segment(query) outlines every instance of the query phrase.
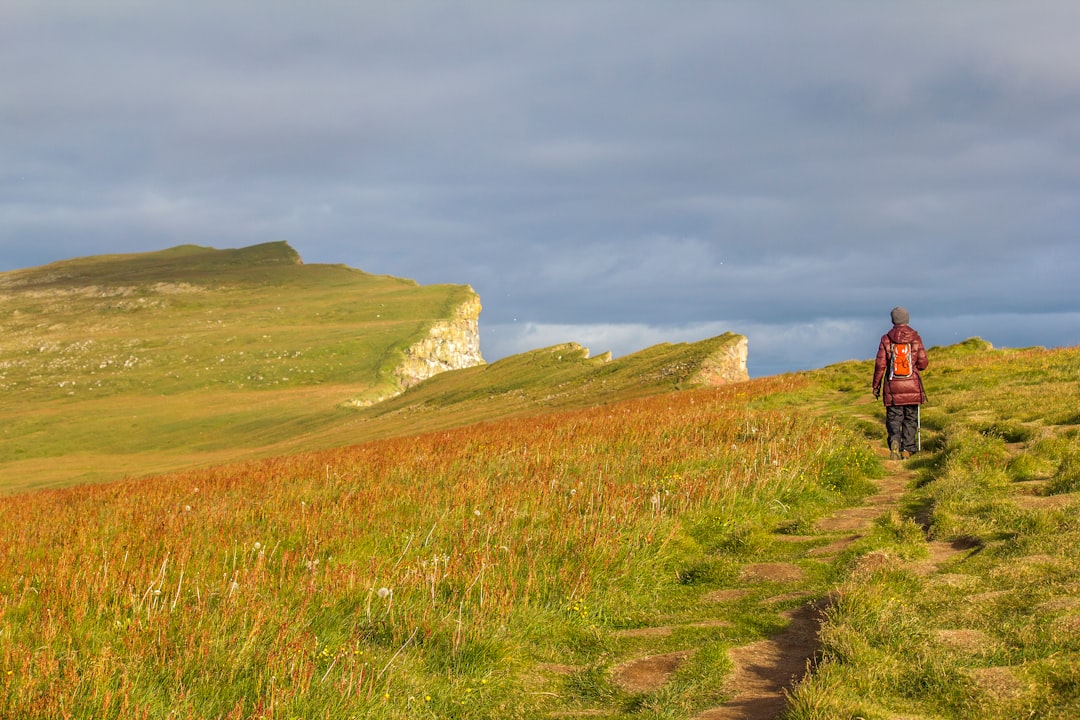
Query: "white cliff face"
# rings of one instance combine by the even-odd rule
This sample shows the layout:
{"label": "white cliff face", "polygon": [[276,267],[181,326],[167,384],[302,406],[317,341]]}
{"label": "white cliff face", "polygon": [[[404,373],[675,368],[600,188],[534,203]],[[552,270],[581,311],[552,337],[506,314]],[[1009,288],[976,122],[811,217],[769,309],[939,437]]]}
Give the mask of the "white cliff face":
{"label": "white cliff face", "polygon": [[405,351],[405,359],[393,374],[404,390],[444,371],[486,364],[480,352],[480,339],[478,321],[482,307],[478,296],[473,294],[468,300],[457,307],[449,319],[435,322],[424,339],[420,340]]}
{"label": "white cliff face", "polygon": [[701,364],[693,378],[694,383],[710,386],[717,386],[735,382],[741,382],[749,379],[747,367],[748,345],[747,340],[744,336],[736,335],[730,335],[727,342],[706,358]]}

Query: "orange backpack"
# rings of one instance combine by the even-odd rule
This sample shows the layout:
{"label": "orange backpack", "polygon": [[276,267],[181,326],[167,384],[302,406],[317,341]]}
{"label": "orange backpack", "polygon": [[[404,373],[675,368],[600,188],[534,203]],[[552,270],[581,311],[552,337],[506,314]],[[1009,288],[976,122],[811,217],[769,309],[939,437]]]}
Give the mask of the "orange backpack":
{"label": "orange backpack", "polygon": [[889,354],[888,378],[910,378],[914,373],[914,368],[912,356],[912,343],[890,343]]}

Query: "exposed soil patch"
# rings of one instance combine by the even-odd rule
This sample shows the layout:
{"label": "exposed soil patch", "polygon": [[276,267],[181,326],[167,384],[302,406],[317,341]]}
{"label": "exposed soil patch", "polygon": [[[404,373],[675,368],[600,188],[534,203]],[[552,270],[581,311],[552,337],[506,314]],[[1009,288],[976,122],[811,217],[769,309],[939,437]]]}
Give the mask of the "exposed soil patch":
{"label": "exposed soil patch", "polygon": [[659,626],[657,627],[635,628],[619,631],[613,634],[621,638],[656,638],[670,636],[674,631],[673,626]]}
{"label": "exposed soil patch", "polygon": [[969,675],[978,686],[990,696],[1000,700],[1018,698],[1028,691],[1028,685],[1018,677],[1012,669],[1007,667],[979,668],[970,671]]}
{"label": "exposed soil patch", "polygon": [[1054,510],[1064,508],[1076,502],[1075,496],[1071,494],[1061,494],[1059,495],[1040,496],[1038,495],[1018,495],[1013,499],[1019,507],[1023,509],[1048,510]]}
{"label": "exposed soil patch", "polygon": [[1075,636],[1080,630],[1080,615],[1071,614],[1055,619],[1051,625],[1052,631],[1058,635],[1069,637]]}
{"label": "exposed soil patch", "polygon": [[670,677],[686,659],[692,651],[686,650],[635,659],[615,668],[613,679],[623,690],[633,693],[638,693],[655,691],[664,685]]}
{"label": "exposed soil patch", "polygon": [[860,534],[854,534],[829,543],[826,545],[811,549],[806,553],[808,557],[812,557],[822,559],[832,558],[840,554],[862,537]]}
{"label": "exposed soil patch", "polygon": [[706,594],[703,599],[708,602],[722,603],[737,600],[749,594],[749,591],[745,589],[725,589],[711,592]]}
{"label": "exposed soil patch", "polygon": [[1080,597],[1072,596],[1062,596],[1051,599],[1039,605],[1041,609],[1049,611],[1060,611],[1080,608]]}
{"label": "exposed soil patch", "polygon": [[880,508],[864,506],[842,510],[831,516],[819,520],[816,524],[816,528],[823,532],[846,532],[861,531],[869,528],[872,522],[881,512]]}
{"label": "exposed soil patch", "polygon": [[775,562],[777,563],[757,563],[748,565],[744,567],[741,574],[744,579],[759,581],[786,582],[796,582],[804,579],[805,573],[798,565],[787,563]]}
{"label": "exposed soil patch", "polygon": [[816,529],[823,532],[853,532],[865,530],[870,527],[874,519],[881,515],[884,508],[895,505],[902,496],[908,483],[913,476],[912,472],[900,472],[877,481],[878,492],[868,497],[861,506],[841,510],[828,517],[823,518],[816,523]]}
{"label": "exposed soil patch", "polygon": [[936,541],[928,543],[929,557],[923,560],[909,564],[913,571],[921,575],[928,575],[938,570],[943,564],[956,557],[977,551],[980,547],[977,541],[965,539],[960,539],[946,542]]}
{"label": "exposed soil patch", "polygon": [[809,661],[818,648],[817,634],[821,619],[821,607],[817,604],[808,604],[784,614],[791,620],[788,628],[775,637],[733,649],[729,654],[736,668],[725,687],[731,695],[731,700],[722,706],[706,710],[696,716],[696,720],[761,720],[774,718],[786,707],[784,691],[791,688],[805,674]]}
{"label": "exposed soil patch", "polygon": [[992,591],[979,593],[969,596],[969,601],[974,604],[987,603],[991,603],[999,599],[1010,595],[1012,591],[1006,590],[1002,590],[998,591]]}
{"label": "exposed soil patch", "polygon": [[991,649],[995,644],[995,640],[981,631],[966,629],[947,629],[936,632],[936,639],[940,643],[956,650],[967,653],[976,653]]}
{"label": "exposed soil patch", "polygon": [[864,504],[871,507],[878,507],[895,504],[905,492],[908,483],[914,474],[909,471],[901,474],[889,476],[878,481],[879,491],[866,499]]}

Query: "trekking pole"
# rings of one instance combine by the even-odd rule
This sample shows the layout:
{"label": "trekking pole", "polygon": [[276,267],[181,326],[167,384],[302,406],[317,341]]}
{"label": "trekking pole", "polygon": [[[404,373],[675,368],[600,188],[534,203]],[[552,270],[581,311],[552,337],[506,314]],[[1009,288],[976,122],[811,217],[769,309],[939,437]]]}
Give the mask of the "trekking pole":
{"label": "trekking pole", "polygon": [[917,451],[921,453],[921,405],[917,405]]}

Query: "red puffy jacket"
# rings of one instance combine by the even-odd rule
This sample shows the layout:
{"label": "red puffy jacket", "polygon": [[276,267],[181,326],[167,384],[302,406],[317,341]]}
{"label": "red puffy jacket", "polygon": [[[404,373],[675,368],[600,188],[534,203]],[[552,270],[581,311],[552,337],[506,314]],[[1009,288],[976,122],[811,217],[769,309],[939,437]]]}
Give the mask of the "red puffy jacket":
{"label": "red puffy jacket", "polygon": [[[913,405],[925,403],[927,399],[919,373],[927,368],[928,360],[922,340],[917,331],[905,324],[894,326],[890,332],[882,336],[877,354],[872,386],[875,396],[882,390],[884,406]],[[891,343],[911,343],[915,371],[910,377],[887,379],[886,375],[888,368],[888,348]]]}

